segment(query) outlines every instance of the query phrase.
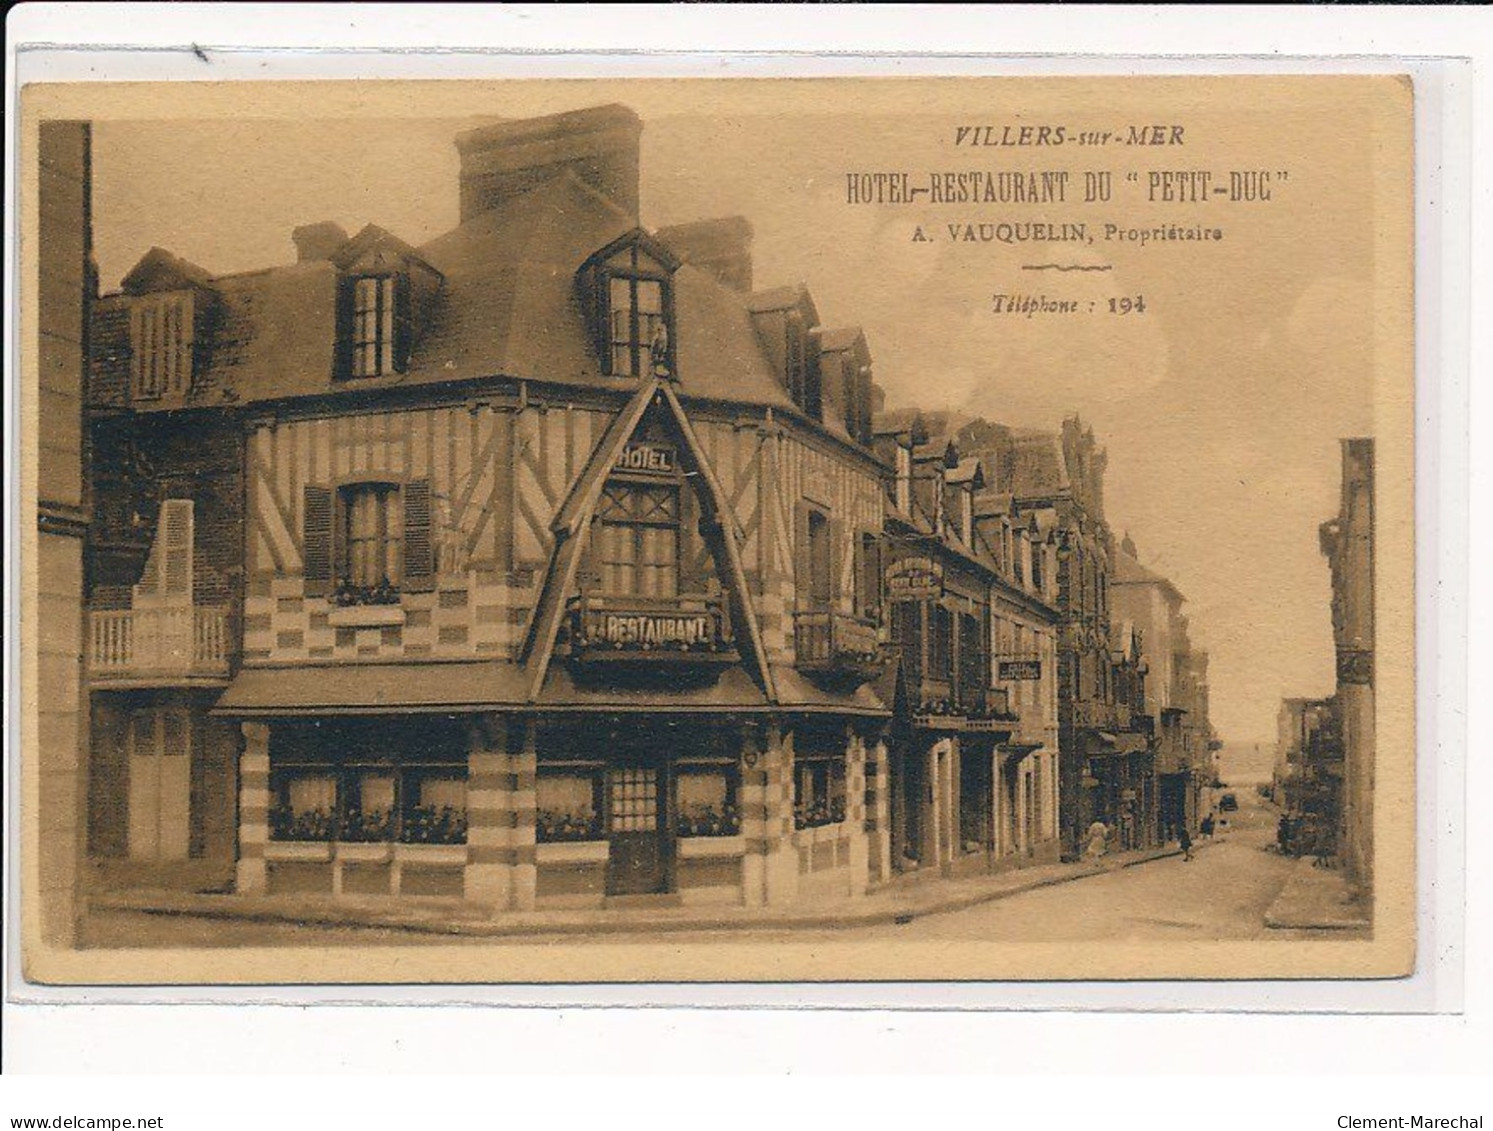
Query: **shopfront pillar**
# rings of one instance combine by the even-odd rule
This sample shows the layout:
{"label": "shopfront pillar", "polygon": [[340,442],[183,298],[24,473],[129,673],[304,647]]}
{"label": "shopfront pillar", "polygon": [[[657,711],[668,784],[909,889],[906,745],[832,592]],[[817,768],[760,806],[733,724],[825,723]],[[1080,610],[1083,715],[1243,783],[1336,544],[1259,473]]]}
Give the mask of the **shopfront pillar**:
{"label": "shopfront pillar", "polygon": [[261,894],[266,892],[268,884],[266,848],[269,838],[270,781],[270,727],[265,723],[245,722],[240,725],[244,744],[239,759],[238,858],[236,868],[236,891],[242,894]]}
{"label": "shopfront pillar", "polygon": [[746,727],[743,733],[741,792],[742,827],[745,846],[742,869],[743,899],[748,906],[779,905],[790,901],[796,896],[798,863],[792,840],[792,745],[785,739],[780,725],[774,722],[762,728]]}
{"label": "shopfront pillar", "polygon": [[867,754],[865,740],[851,728],[847,728],[846,769],[846,824],[849,835],[849,890],[852,895],[864,894],[870,882],[870,857],[867,828]]}
{"label": "shopfront pillar", "polygon": [[535,780],[534,727],[531,721],[491,715],[479,717],[470,728],[468,762],[468,861],[465,869],[464,892],[466,900],[501,910],[529,909],[534,905],[535,877]]}
{"label": "shopfront pillar", "polygon": [[889,749],[884,738],[879,738],[866,745],[865,769],[866,779],[866,825],[869,862],[868,866],[869,878],[872,882],[886,882],[891,876],[891,828],[890,805],[892,782],[889,770]]}

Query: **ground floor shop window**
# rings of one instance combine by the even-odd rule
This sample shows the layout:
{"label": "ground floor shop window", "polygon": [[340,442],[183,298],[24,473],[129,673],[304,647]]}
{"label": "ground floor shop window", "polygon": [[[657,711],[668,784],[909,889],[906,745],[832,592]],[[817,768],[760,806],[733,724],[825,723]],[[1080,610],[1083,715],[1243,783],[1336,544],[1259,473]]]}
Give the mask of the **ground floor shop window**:
{"label": "ground floor shop window", "polygon": [[834,755],[802,756],[795,759],[794,776],[794,822],[797,829],[811,828],[842,822],[846,816],[846,782],[844,753]]}
{"label": "ground floor shop window", "polygon": [[541,763],[538,769],[537,786],[536,838],[540,843],[599,840],[603,838],[604,767],[599,763],[571,763],[546,765]]}
{"label": "ground floor shop window", "polygon": [[270,834],[275,841],[337,841],[362,843],[465,844],[467,835],[466,763],[464,746],[452,729],[432,724],[419,733],[402,734],[372,726],[322,732],[314,728],[287,731],[272,740]]}
{"label": "ground floor shop window", "polygon": [[464,844],[467,830],[465,771],[450,765],[405,767],[388,764],[376,766],[282,767],[271,772],[272,792],[275,802],[270,813],[271,838],[278,841],[337,841],[360,843],[395,842],[411,844]]}
{"label": "ground floor shop window", "polygon": [[681,763],[677,773],[677,808],[676,835],[684,837],[717,836],[733,836],[740,833],[741,825],[738,798],[739,775],[734,761]]}

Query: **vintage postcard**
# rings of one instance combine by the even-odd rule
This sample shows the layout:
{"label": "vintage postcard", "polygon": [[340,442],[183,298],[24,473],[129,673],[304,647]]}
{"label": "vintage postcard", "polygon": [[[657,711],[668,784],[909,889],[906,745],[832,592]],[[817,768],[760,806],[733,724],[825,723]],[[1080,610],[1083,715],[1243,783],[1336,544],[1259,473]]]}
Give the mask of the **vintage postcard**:
{"label": "vintage postcard", "polygon": [[31,85],[22,94],[23,721],[20,754],[24,975],[37,984],[129,984],[1386,978],[1415,970],[1412,81],[1395,75]]}

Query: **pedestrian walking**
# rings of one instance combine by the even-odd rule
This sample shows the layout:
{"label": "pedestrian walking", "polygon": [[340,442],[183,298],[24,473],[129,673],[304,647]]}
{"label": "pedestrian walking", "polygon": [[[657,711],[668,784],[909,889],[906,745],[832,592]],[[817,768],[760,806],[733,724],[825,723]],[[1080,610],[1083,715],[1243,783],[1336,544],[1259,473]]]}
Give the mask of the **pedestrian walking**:
{"label": "pedestrian walking", "polygon": [[1184,862],[1189,862],[1193,859],[1192,852],[1192,841],[1189,830],[1184,824],[1181,828],[1178,839],[1181,848],[1183,852]]}
{"label": "pedestrian walking", "polygon": [[1090,859],[1097,859],[1105,854],[1107,850],[1108,827],[1102,820],[1096,819],[1089,827],[1087,837],[1086,857]]}
{"label": "pedestrian walking", "polygon": [[1214,830],[1214,816],[1210,813],[1205,816],[1200,825],[1200,832],[1206,838],[1211,838]]}

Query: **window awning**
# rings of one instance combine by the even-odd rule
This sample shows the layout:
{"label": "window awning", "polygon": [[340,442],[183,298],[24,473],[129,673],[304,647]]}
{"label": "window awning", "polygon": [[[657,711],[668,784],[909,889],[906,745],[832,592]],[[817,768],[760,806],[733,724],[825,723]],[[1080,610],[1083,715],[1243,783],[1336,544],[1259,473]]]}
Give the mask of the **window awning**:
{"label": "window awning", "polygon": [[281,717],[303,715],[468,711],[519,706],[524,702],[526,687],[523,670],[515,665],[497,661],[404,664],[344,664],[315,668],[245,668],[230,684],[211,711],[214,715],[236,717]]}

